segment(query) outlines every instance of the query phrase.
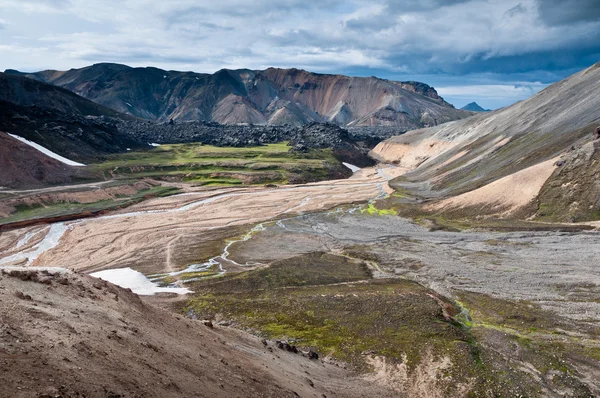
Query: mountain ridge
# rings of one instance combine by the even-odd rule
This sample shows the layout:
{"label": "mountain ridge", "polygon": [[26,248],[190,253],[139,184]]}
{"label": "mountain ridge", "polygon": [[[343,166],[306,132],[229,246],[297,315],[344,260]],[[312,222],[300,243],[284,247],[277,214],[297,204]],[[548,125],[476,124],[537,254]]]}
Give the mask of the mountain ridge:
{"label": "mountain ridge", "polygon": [[[600,99],[596,94],[600,86],[600,62],[546,88],[528,99],[489,113],[481,113],[470,118],[426,129],[416,130],[382,141],[371,153],[376,159],[395,163],[410,170],[402,179],[392,182],[395,187],[409,189],[428,200],[444,199],[441,206],[432,206],[433,210],[467,211],[469,207],[476,210],[478,215],[499,212],[503,205],[499,199],[500,192],[526,184],[523,178],[531,167],[547,162],[544,172],[535,172],[536,176],[550,176],[536,183],[539,189],[523,199],[520,207],[528,206],[527,214],[551,220],[568,221],[589,221],[600,217],[600,189],[594,176],[599,156]],[[460,195],[460,200],[452,200]]]}
{"label": "mountain ridge", "polygon": [[79,95],[120,112],[151,120],[166,121],[173,119],[182,121],[201,120],[230,124],[304,125],[311,122],[332,122],[342,126],[394,126],[403,131],[430,126],[471,116],[471,112],[460,110],[445,102],[431,86],[418,82],[400,82],[371,77],[357,77],[314,73],[294,68],[288,69],[270,68],[263,70],[240,69],[234,70],[222,69],[212,74],[161,70],[153,67],[135,68],[119,64],[95,64],[84,68],[61,71],[49,70],[32,73],[24,73],[9,69],[5,73],[20,75],[65,88]]}
{"label": "mountain ridge", "polygon": [[129,148],[143,148],[148,146],[137,138],[118,129],[115,121],[136,121],[134,117],[120,113],[86,99],[66,89],[24,77],[0,73],[0,131],[15,134],[34,142],[66,158],[85,163],[91,159],[97,159],[109,153],[125,152]]}

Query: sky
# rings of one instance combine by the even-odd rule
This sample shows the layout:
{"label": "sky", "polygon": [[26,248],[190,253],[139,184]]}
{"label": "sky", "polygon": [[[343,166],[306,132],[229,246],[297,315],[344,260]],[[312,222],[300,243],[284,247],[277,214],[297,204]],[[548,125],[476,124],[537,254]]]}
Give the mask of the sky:
{"label": "sky", "polygon": [[318,0],[199,0],[0,0],[0,70],[9,69],[28,71],[77,68],[100,62],[113,62],[136,66],[153,66],[165,69],[212,73],[223,68],[241,68],[294,67],[322,73],[338,73],[356,76],[375,76],[388,79],[421,81],[434,86],[445,99],[459,108],[474,100],[485,108],[495,109],[529,97],[548,85],[600,61],[600,0]]}

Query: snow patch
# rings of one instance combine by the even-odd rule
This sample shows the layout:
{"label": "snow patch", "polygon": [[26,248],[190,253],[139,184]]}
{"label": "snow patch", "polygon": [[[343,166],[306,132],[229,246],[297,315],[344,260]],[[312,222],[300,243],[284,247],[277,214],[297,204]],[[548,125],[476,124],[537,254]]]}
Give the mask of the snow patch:
{"label": "snow patch", "polygon": [[161,144],[153,143],[149,143],[150,146],[157,147],[161,146]]}
{"label": "snow patch", "polygon": [[[24,237],[21,238],[17,243],[15,247],[16,248],[20,248],[24,246],[29,243],[30,240],[41,231],[29,231],[31,232],[27,232]],[[46,227],[44,230],[47,229]]]}
{"label": "snow patch", "polygon": [[132,105],[128,102],[124,102],[130,107],[132,107]]}
{"label": "snow patch", "polygon": [[349,169],[354,173],[360,170],[361,170],[361,168],[351,164],[344,162],[342,164]]}
{"label": "snow patch", "polygon": [[90,274],[90,276],[104,280],[124,288],[128,288],[138,295],[153,295],[157,293],[166,293],[187,294],[192,292],[186,288],[160,287],[156,284],[152,282],[141,273],[130,268],[121,268],[101,271]]}
{"label": "snow patch", "polygon": [[48,156],[70,166],[85,166],[85,164],[75,162],[59,155],[38,144],[35,143],[17,135],[12,134],[8,133],[8,135],[34,148]]}

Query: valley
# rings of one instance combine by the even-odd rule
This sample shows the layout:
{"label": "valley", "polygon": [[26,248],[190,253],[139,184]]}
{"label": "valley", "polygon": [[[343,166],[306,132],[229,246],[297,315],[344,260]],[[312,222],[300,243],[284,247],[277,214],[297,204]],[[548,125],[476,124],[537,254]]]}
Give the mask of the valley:
{"label": "valley", "polygon": [[[47,83],[87,76],[90,80],[107,78],[106,65],[23,77],[13,71],[0,77],[13,99],[1,112],[0,181],[0,370],[18,397],[243,396],[247,390],[250,396],[429,397],[591,397],[600,395],[600,224],[600,192],[597,181],[600,116],[596,91],[600,82],[599,63],[512,106],[441,124],[433,123],[379,130],[381,108],[350,123],[340,122],[345,106],[325,124],[320,117],[296,125],[223,125],[189,116],[185,107],[173,111],[182,117],[167,121],[165,112],[142,121],[135,112],[118,113],[122,94],[104,98],[104,106]],[[258,105],[267,77],[282,87],[291,86],[299,102],[306,92],[321,93],[321,85],[334,78],[333,87],[347,80],[295,70],[222,71],[205,79],[233,79]],[[430,86],[370,79],[368,83],[413,99],[452,109]],[[230,120],[244,114],[229,101],[211,110]],[[162,80],[201,78],[160,71]],[[112,65],[117,77],[138,72]],[[265,107],[282,115],[298,104],[276,108]],[[405,118],[411,109],[405,109],[390,116]]]}
{"label": "valley", "polygon": [[[600,387],[586,375],[595,371],[600,344],[596,320],[600,318],[594,259],[600,257],[597,232],[562,232],[567,225],[529,223],[530,231],[502,232],[469,230],[453,232],[432,229],[398,216],[389,182],[408,171],[395,166],[383,165],[359,170],[349,179],[273,187],[210,187],[187,184],[184,193],[152,199],[100,217],[9,231],[1,235],[2,267],[67,267],[77,272],[90,273],[143,294],[158,294],[144,300],[195,319],[212,319],[221,334],[234,327],[274,342],[282,339],[323,356],[325,363],[341,366],[395,394],[483,394],[503,387],[509,396],[537,394],[552,395],[567,391],[594,395]],[[126,269],[139,271],[160,287],[147,290]],[[411,379],[424,372],[429,375],[418,383]],[[571,252],[587,253],[573,261]],[[562,273],[568,263],[569,274]]]}

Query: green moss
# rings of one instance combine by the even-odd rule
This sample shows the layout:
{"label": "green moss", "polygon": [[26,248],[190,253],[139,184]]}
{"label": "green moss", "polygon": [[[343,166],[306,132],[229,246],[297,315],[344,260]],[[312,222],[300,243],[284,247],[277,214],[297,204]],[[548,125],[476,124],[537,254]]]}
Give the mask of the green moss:
{"label": "green moss", "polygon": [[446,355],[457,355],[460,362],[466,360],[456,341],[463,341],[468,337],[455,324],[444,319],[439,303],[429,290],[413,282],[400,279],[374,280],[366,264],[362,261],[325,253],[314,253],[278,262],[269,267],[233,275],[227,274],[218,280],[193,282],[191,286],[195,293],[181,310],[210,318],[218,314],[222,318],[234,320],[241,327],[251,329],[268,338],[293,340],[299,346],[316,350],[324,355],[330,354],[353,365],[358,369],[368,369],[363,352],[382,355],[393,361],[401,361],[405,355],[411,368],[420,362],[422,351],[430,348]]}
{"label": "green moss", "polygon": [[341,170],[345,170],[330,149],[312,149],[305,153],[290,152],[290,148],[285,141],[280,143],[254,147],[216,147],[203,145],[198,143],[163,145],[153,149],[109,156],[105,162],[87,166],[91,171],[101,173],[107,178],[148,178],[196,182],[202,185],[222,185],[280,183],[291,181],[299,182],[325,180]]}
{"label": "green moss", "polygon": [[374,204],[370,203],[369,203],[367,208],[361,210],[361,213],[366,213],[372,215],[377,215],[381,216],[390,215],[397,215],[397,211],[393,209],[378,209]]}
{"label": "green moss", "polygon": [[[362,352],[369,351],[399,361],[405,354],[411,367],[419,363],[424,345],[446,352],[453,349],[456,340],[465,338],[458,329],[444,320],[435,301],[426,295],[426,289],[398,280],[373,280],[362,284],[321,285],[311,286],[309,281],[304,281],[302,286],[292,286],[273,289],[240,291],[235,283],[229,292],[216,293],[208,287],[213,296],[206,296],[203,290],[186,304],[184,310],[205,317],[221,316],[232,319],[244,327],[259,331],[268,338],[292,339],[300,346],[317,350],[325,355],[330,354],[359,368],[366,368]],[[229,278],[225,277],[218,282],[221,291]],[[270,280],[281,280],[272,274]]]}

